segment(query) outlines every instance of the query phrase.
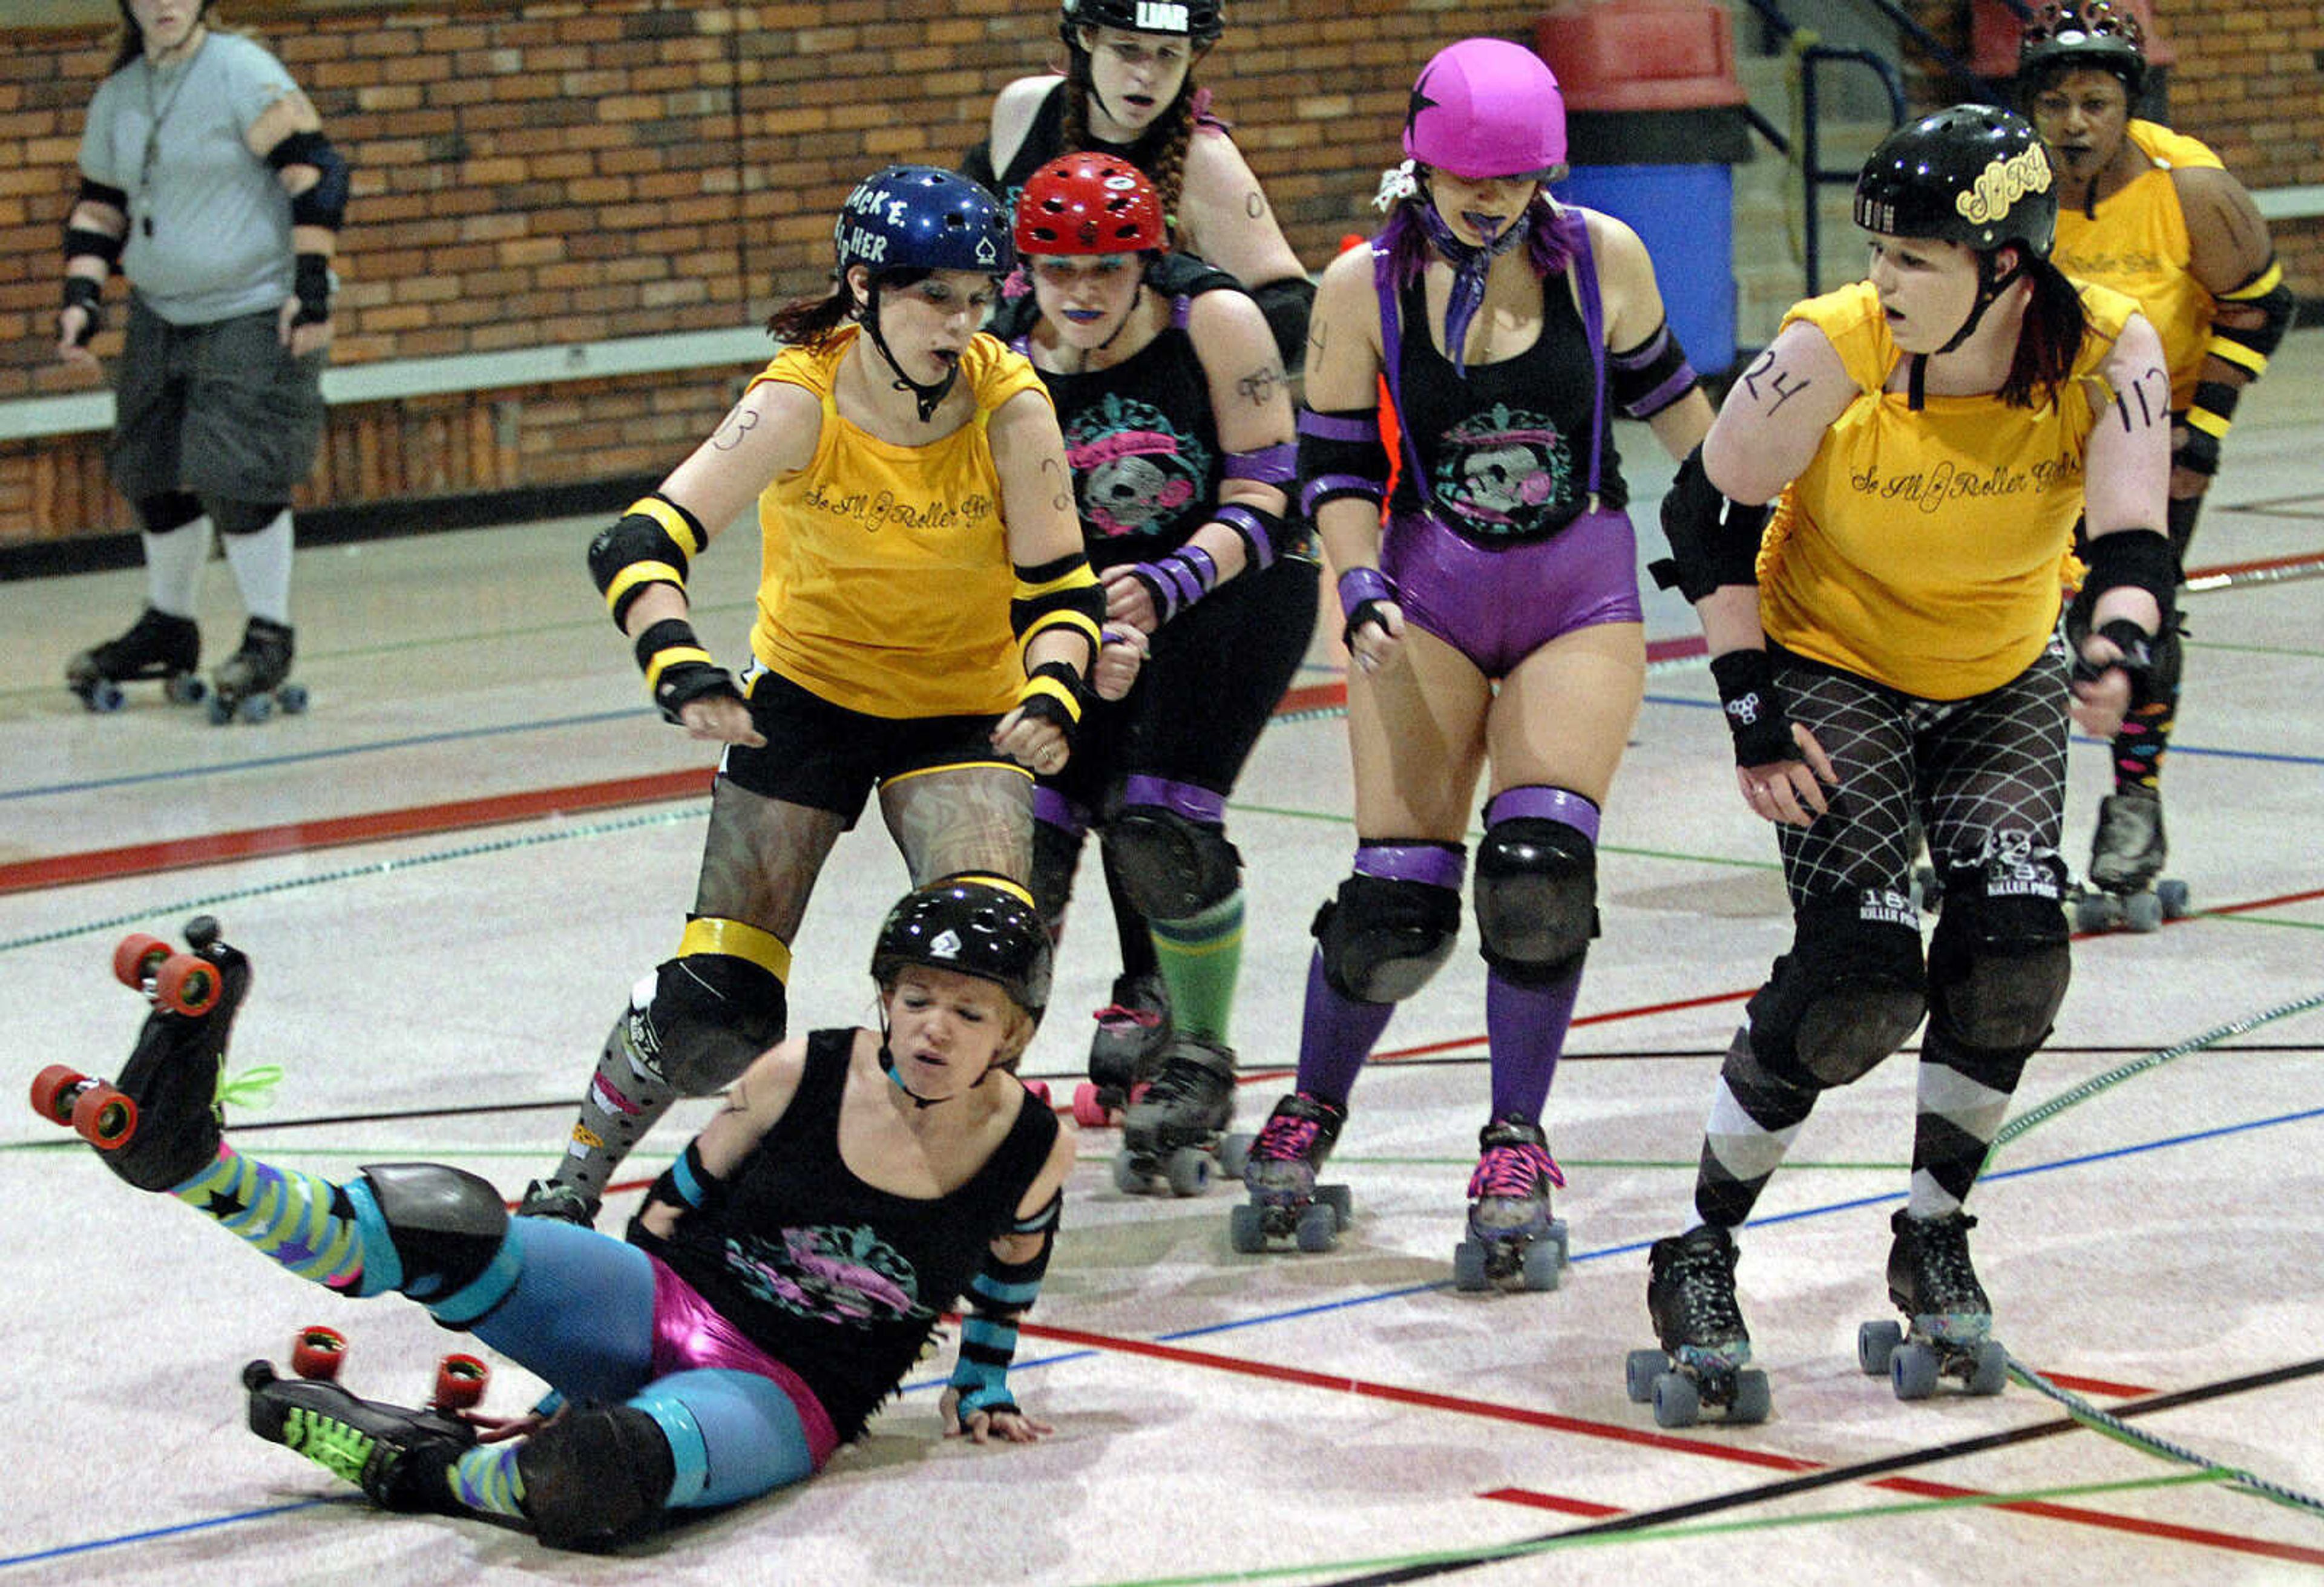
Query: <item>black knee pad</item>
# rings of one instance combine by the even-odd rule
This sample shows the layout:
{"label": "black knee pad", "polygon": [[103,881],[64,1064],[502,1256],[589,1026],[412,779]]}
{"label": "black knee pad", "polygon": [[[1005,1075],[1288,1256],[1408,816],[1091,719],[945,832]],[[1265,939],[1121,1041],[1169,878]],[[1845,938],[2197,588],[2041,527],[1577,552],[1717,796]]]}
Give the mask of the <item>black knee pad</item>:
{"label": "black knee pad", "polygon": [[1800,911],[1793,946],[1748,1006],[1752,1050],[1761,1066],[1773,1075],[1825,1088],[1849,1084],[1872,1069],[1910,1038],[1926,1011],[1928,986],[1915,910],[1908,898],[1883,890],[1867,889],[1863,894],[1812,902]]}
{"label": "black knee pad", "polygon": [[1342,881],[1335,899],[1321,908],[1313,925],[1327,981],[1340,994],[1360,1003],[1391,1004],[1408,998],[1424,986],[1451,955],[1461,922],[1458,891],[1425,883],[1356,874]]}
{"label": "black knee pad", "polygon": [[632,1542],[651,1530],[663,1513],[677,1471],[669,1443],[652,1416],[628,1405],[577,1408],[547,1425],[519,1449],[516,1466],[525,1486],[524,1508],[540,1542],[549,1546],[576,1551],[604,1551]]}
{"label": "black knee pad", "polygon": [[172,491],[141,499],[135,504],[143,533],[163,535],[182,527],[202,516],[203,509],[199,500],[190,493]]}
{"label": "black knee pad", "polygon": [[650,1041],[638,1045],[659,1068],[661,1078],[684,1096],[713,1096],[737,1078],[759,1056],[783,1038],[787,1025],[787,995],[783,982],[762,966],[733,955],[700,952],[669,960],[658,968],[655,995],[645,1016],[650,1026]]}
{"label": "black knee pad", "polygon": [[208,509],[217,528],[222,535],[248,535],[265,529],[287,509],[288,503],[281,501],[260,503],[214,499],[208,502]]}
{"label": "black knee pad", "polygon": [[1033,828],[1032,858],[1029,888],[1054,946],[1060,941],[1085,838],[1083,831],[1037,820]]}
{"label": "black knee pad", "polygon": [[1583,832],[1562,821],[1536,817],[1519,817],[1496,821],[1487,829],[1478,849],[1474,904],[1484,959],[1508,980],[1520,986],[1546,986],[1576,970],[1597,931],[1595,847]]}
{"label": "black knee pad", "polygon": [[[1929,980],[1932,1030],[1971,1050],[1997,1053],[2029,1053],[2046,1037],[2063,1000],[2070,976],[2070,931],[2055,883],[2034,891],[1992,895],[1985,870],[1966,867],[1948,873],[1943,907],[1929,949]],[[2036,866],[2055,874],[2059,867],[2053,858]]]}
{"label": "black knee pad", "polygon": [[1127,804],[1108,821],[1102,839],[1107,859],[1124,891],[1139,912],[1152,921],[1185,920],[1229,900],[1240,887],[1240,855],[1221,828],[1192,820],[1163,805]]}
{"label": "black knee pad", "polygon": [[[443,1300],[468,1288],[493,1268],[505,1240],[511,1218],[500,1192],[488,1181],[459,1169],[435,1163],[367,1164],[360,1172],[388,1230],[401,1272],[392,1287],[425,1303]],[[493,1296],[481,1302],[479,1314],[500,1297]],[[367,1259],[365,1268],[375,1270],[377,1262]]]}

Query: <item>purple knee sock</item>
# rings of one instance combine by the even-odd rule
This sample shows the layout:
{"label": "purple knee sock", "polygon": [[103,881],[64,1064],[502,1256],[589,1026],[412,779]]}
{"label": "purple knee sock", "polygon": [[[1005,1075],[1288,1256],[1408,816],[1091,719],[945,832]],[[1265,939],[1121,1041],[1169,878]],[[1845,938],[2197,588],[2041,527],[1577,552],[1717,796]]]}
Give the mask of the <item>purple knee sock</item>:
{"label": "purple knee sock", "polygon": [[1488,973],[1487,1023],[1490,1056],[1493,1118],[1514,1116],[1538,1123],[1544,1111],[1575,1004],[1582,975],[1579,968],[1543,988],[1519,986],[1493,970]]}
{"label": "purple knee sock", "polygon": [[1305,998],[1296,1084],[1298,1090],[1344,1108],[1358,1074],[1390,1020],[1395,1005],[1358,1002],[1344,996],[1329,986],[1320,949],[1312,956]]}

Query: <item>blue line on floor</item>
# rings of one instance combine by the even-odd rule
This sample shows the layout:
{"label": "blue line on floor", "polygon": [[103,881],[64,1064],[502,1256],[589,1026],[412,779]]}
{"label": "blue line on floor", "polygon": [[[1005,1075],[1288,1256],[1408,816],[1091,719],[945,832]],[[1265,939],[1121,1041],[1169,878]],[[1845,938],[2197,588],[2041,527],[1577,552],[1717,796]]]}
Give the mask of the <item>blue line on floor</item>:
{"label": "blue line on floor", "polygon": [[350,1500],[335,1498],[317,1498],[216,1517],[110,1537],[60,1546],[21,1555],[0,1557],[0,1569],[44,1562],[108,1548],[174,1537],[322,1506],[346,1503]]}

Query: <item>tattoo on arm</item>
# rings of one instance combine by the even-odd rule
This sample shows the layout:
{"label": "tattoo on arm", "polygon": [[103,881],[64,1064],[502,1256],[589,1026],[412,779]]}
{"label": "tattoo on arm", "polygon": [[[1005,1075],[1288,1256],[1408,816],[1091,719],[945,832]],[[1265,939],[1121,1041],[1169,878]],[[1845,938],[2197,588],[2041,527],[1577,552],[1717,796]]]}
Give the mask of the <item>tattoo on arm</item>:
{"label": "tattoo on arm", "polygon": [[1754,400],[1766,403],[1766,412],[1771,416],[1786,402],[1812,386],[1812,381],[1799,376],[1790,370],[1775,367],[1776,353],[1771,348],[1763,352],[1742,374],[1740,381]]}
{"label": "tattoo on arm", "polygon": [[723,452],[734,450],[743,444],[751,432],[758,427],[761,416],[756,410],[738,403],[714,435],[710,445]]}
{"label": "tattoo on arm", "polygon": [[[2169,372],[2158,366],[2149,366],[2132,381],[2127,390],[2116,393],[2115,405],[2124,430],[2130,433],[2170,423]],[[2152,398],[2147,390],[2150,382],[2156,388]]]}
{"label": "tattoo on arm", "polygon": [[723,1114],[740,1114],[747,1111],[749,1106],[745,1078],[738,1078],[727,1092],[719,1111]]}
{"label": "tattoo on arm", "polygon": [[1053,488],[1053,509],[1059,513],[1073,518],[1078,522],[1078,514],[1073,490],[1071,476],[1056,458],[1045,458],[1040,465],[1044,476],[1063,474],[1062,481],[1051,481]]}
{"label": "tattoo on arm", "polygon": [[1237,381],[1236,390],[1242,399],[1254,407],[1265,407],[1271,401],[1281,386],[1284,377],[1281,370],[1271,362],[1249,372]]}
{"label": "tattoo on arm", "polygon": [[1262,191],[1255,186],[1247,192],[1244,207],[1247,217],[1256,221],[1266,215],[1268,206]]}

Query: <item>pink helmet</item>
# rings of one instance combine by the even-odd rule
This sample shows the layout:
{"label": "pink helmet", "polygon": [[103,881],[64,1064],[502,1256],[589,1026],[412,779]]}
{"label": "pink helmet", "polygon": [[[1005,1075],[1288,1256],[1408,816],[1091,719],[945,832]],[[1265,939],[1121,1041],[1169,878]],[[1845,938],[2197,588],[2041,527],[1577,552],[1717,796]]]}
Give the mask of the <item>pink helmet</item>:
{"label": "pink helmet", "polygon": [[1413,90],[1403,138],[1403,149],[1413,160],[1470,180],[1533,174],[1563,165],[1568,156],[1564,109],[1557,81],[1547,63],[1531,50],[1503,39],[1480,37],[1461,41],[1439,51],[1424,69]]}

